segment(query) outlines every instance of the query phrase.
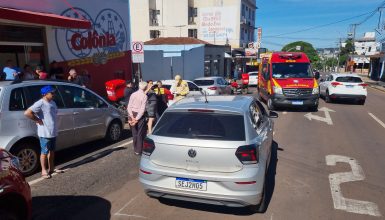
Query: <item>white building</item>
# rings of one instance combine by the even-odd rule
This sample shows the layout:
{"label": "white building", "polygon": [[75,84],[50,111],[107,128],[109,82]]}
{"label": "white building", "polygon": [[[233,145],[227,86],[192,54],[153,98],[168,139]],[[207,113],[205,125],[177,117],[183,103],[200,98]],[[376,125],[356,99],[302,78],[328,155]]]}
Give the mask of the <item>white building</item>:
{"label": "white building", "polygon": [[248,43],[254,41],[255,26],[256,0],[130,0],[130,7],[132,35],[133,40],[146,41],[160,37],[194,37],[203,40],[212,44],[222,45],[229,44],[233,48],[246,47]]}

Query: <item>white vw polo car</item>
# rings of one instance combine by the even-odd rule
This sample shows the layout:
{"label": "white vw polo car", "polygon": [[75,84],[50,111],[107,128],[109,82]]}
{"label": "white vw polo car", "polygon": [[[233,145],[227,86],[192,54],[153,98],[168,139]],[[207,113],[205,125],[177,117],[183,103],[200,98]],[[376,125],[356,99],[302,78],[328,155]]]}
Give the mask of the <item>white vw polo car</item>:
{"label": "white vw polo car", "polygon": [[250,206],[254,211],[262,212],[266,209],[264,196],[266,173],[269,165],[273,135],[273,120],[269,117],[277,117],[276,113],[267,114],[262,104],[251,97],[243,96],[205,96],[186,98],[176,103],[167,109],[155,127],[153,133],[145,138],[140,165],[140,181],[147,195],[157,198],[164,198],[236,207]]}

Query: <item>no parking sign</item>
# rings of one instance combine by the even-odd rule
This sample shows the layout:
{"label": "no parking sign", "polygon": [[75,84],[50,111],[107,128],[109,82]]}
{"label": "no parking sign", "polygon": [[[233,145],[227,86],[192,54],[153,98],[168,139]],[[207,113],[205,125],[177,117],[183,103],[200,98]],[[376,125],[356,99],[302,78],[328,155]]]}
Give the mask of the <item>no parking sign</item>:
{"label": "no parking sign", "polygon": [[133,41],[131,45],[132,57],[132,62],[135,63],[144,63],[144,43],[141,41]]}

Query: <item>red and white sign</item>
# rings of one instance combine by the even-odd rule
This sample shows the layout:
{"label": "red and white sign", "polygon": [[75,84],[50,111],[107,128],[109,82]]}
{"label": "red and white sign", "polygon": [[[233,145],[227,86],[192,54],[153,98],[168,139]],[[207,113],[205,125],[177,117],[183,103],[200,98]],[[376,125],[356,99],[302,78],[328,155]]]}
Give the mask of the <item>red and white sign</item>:
{"label": "red and white sign", "polygon": [[131,45],[133,46],[131,47],[132,53],[132,59],[133,63],[144,63],[144,43],[141,41],[133,41]]}

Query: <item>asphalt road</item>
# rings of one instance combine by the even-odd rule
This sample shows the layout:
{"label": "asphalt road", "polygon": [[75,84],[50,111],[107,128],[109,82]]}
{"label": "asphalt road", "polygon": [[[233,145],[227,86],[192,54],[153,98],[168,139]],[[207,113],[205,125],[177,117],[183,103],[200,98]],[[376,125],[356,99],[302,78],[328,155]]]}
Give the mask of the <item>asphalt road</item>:
{"label": "asphalt road", "polygon": [[41,180],[37,174],[28,178],[31,184],[33,199],[33,219],[210,219],[383,219],[385,215],[385,156],[385,93],[368,87],[368,98],[364,106],[344,102],[328,104],[321,100],[318,112],[309,112],[297,110],[279,111],[279,118],[275,119],[275,131],[272,161],[268,175],[268,192],[269,204],[266,213],[254,214],[245,209],[239,209],[167,200],[150,199],[143,192],[138,180],[138,169],[139,157],[134,156],[129,131],[125,133],[126,140],[110,146],[101,141],[87,144],[58,154],[59,166],[67,169],[65,173],[56,175],[51,180]]}

